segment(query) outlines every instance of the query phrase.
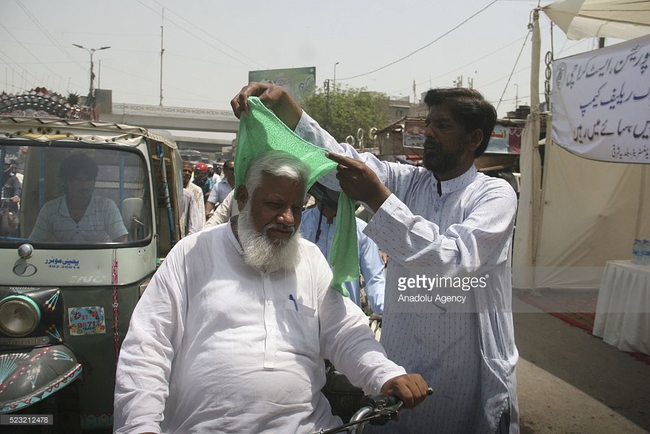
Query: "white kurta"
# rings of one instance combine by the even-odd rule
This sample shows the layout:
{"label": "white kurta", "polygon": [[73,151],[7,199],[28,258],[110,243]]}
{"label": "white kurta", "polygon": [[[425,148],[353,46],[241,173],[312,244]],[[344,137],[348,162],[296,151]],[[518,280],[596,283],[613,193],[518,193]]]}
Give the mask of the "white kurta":
{"label": "white kurta", "polygon": [[[519,433],[515,370],[518,354],[515,346],[511,307],[511,279],[510,254],[517,200],[515,192],[506,181],[481,174],[473,167],[461,176],[438,184],[431,172],[424,168],[381,161],[369,153],[360,154],[347,144],[340,144],[304,113],[296,129],[297,134],[315,145],[364,161],[393,193],[369,221],[365,231],[389,257],[381,340],[391,358],[411,372],[420,373],[436,392],[413,411],[404,412],[399,423],[371,432],[410,433],[438,432],[443,433],[494,433],[503,412],[510,409],[512,421],[510,433]],[[340,189],[335,178],[327,176],[319,181],[330,188]],[[474,278],[467,287],[449,285],[463,280]]]}
{"label": "white kurta", "polygon": [[204,226],[205,229],[219,225],[228,221],[232,217],[239,214],[238,204],[234,197],[234,190],[232,190],[218,206],[214,210],[211,217],[207,220]]}
{"label": "white kurta", "polygon": [[205,219],[204,202],[202,196],[202,189],[191,182],[190,181],[184,189],[184,197],[187,195],[185,203],[183,216],[185,220],[185,226],[186,234],[192,234],[201,231],[205,223]]}
{"label": "white kurta", "polygon": [[366,318],[358,307],[329,287],[331,272],[326,261],[316,246],[303,240],[300,245],[301,262],[294,270],[263,273],[243,263],[241,248],[229,224],[223,224],[184,238],[175,246],[155,275],[135,310],[121,351],[116,377],[114,425],[118,433],[153,432],[176,433],[309,433],[318,429],[335,426],[341,421],[332,415],[329,404],[320,391],[325,382],[323,357],[329,359],[356,385],[364,388],[367,393],[378,393],[385,381],[406,371],[385,358],[383,348],[374,339]]}

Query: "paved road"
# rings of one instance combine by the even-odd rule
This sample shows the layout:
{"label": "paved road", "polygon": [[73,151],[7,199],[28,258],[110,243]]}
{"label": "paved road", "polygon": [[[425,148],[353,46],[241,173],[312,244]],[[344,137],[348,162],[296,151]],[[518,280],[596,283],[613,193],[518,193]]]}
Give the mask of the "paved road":
{"label": "paved road", "polygon": [[575,434],[650,433],[650,366],[583,331],[520,301],[515,294],[513,302],[516,341],[521,357],[517,368],[518,390],[521,418],[521,434],[545,434],[550,433]]}

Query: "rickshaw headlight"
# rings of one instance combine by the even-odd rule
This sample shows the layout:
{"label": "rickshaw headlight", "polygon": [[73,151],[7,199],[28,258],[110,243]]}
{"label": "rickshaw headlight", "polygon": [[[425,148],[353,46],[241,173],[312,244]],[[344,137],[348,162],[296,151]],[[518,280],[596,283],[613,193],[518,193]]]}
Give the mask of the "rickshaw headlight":
{"label": "rickshaw headlight", "polygon": [[7,335],[13,337],[22,337],[30,334],[36,329],[40,321],[40,310],[38,306],[31,298],[20,295],[5,297],[0,303],[0,329]]}

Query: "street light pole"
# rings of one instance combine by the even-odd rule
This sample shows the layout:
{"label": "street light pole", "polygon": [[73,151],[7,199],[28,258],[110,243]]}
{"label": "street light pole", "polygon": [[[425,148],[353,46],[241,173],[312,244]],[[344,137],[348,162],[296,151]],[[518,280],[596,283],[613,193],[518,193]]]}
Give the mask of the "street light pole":
{"label": "street light pole", "polygon": [[336,62],[334,65],[334,71],[333,84],[334,92],[336,92],[336,68],[339,63],[340,62]]}
{"label": "street light pole", "polygon": [[85,50],[89,53],[90,57],[90,77],[89,94],[89,98],[94,98],[94,93],[93,84],[95,76],[93,69],[94,68],[93,57],[94,52],[111,48],[112,47],[108,46],[97,48],[90,48],[90,49],[78,44],[71,44],[74,46]]}

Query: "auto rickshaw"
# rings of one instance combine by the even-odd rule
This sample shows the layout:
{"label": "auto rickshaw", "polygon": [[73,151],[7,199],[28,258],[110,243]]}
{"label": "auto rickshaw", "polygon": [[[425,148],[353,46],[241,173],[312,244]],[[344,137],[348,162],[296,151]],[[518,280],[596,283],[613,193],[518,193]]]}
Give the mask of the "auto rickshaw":
{"label": "auto rickshaw", "polygon": [[[120,348],[134,308],[155,270],[178,239],[184,234],[182,160],[175,143],[164,136],[138,127],[89,121],[37,118],[0,117],[0,161],[17,163],[22,180],[22,191],[14,209],[5,206],[0,221],[0,262],[2,269],[0,283],[0,412],[4,420],[24,421],[38,432],[62,432],[69,433],[111,429],[115,370]],[[84,238],[71,233],[85,232],[89,207],[80,219],[67,206],[70,185],[60,167],[67,157],[84,153],[97,166],[96,179],[85,182],[94,200],[101,201],[123,232],[117,240],[101,230]],[[68,236],[60,236],[54,223],[57,219],[67,223]],[[38,416],[30,421],[20,414]],[[95,220],[101,220],[103,213],[96,213]],[[10,432],[11,424],[2,426]]]}

